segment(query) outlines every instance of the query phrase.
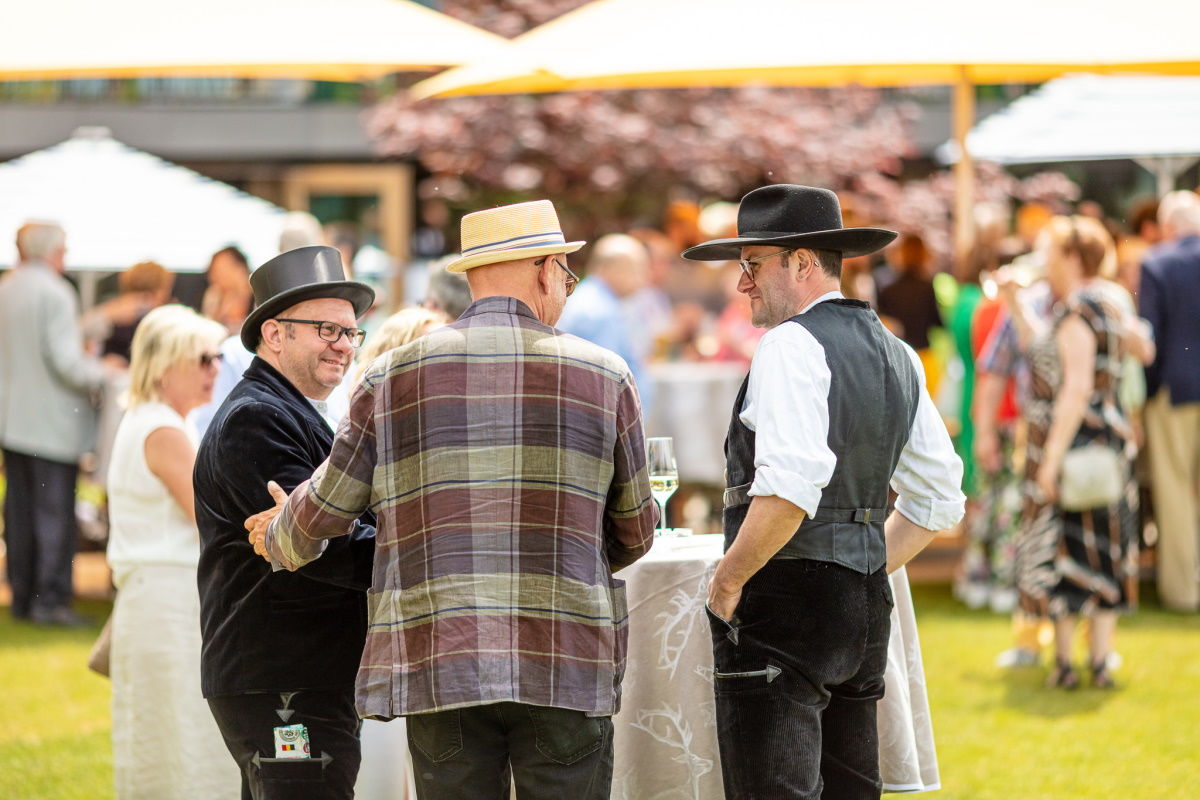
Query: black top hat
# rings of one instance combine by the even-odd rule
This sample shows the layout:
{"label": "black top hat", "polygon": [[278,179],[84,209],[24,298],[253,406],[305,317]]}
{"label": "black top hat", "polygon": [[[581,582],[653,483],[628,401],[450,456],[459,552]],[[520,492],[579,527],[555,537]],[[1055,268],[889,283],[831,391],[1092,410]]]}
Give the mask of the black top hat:
{"label": "black top hat", "polygon": [[703,261],[740,259],[741,248],[747,246],[778,245],[793,248],[838,250],[845,257],[861,256],[881,249],[898,236],[896,232],[874,228],[843,228],[840,204],[836,194],[828,189],[788,184],[776,184],[753,190],[742,198],[738,212],[738,237],[712,240],[685,250],[682,254],[687,259]]}
{"label": "black top hat", "polygon": [[339,250],[328,246],[307,246],[284,252],[268,261],[251,274],[250,279],[256,305],[243,324],[240,335],[243,345],[253,353],[260,341],[262,323],[289,307],[306,300],[321,298],[340,298],[351,302],[356,317],[360,317],[370,308],[375,296],[374,290],[367,284],[346,280]]}

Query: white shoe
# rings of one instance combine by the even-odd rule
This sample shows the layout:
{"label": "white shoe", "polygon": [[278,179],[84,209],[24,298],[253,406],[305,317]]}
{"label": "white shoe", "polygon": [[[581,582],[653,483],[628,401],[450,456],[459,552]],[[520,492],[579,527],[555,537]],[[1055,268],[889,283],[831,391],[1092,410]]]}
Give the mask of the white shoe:
{"label": "white shoe", "polygon": [[995,660],[995,666],[1002,669],[1008,669],[1038,666],[1040,662],[1040,654],[1021,648],[1011,648],[998,654]]}

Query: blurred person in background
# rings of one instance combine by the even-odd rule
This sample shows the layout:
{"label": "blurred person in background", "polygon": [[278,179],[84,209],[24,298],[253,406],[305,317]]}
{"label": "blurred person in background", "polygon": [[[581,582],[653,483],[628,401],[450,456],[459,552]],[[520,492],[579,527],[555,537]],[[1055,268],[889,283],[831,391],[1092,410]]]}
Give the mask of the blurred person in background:
{"label": "blurred person in background", "polygon": [[7,482],[4,516],[7,578],[12,592],[12,616],[38,624],[72,626],[86,623],[73,610],[72,568],[76,547],[75,491],[79,458],[92,444],[95,431],[95,407],[105,386],[106,370],[100,362],[85,355],[79,321],[79,303],[73,287],[65,278],[66,232],[55,223],[28,222],[17,231],[18,265],[0,279],[0,439]]}
{"label": "blurred person in background", "polygon": [[1158,200],[1149,198],[1133,206],[1129,214],[1127,233],[1118,239],[1117,250],[1118,267],[1116,281],[1126,288],[1131,295],[1137,297],[1139,290],[1141,266],[1147,252],[1162,240],[1162,232],[1158,222]]}
{"label": "blurred person in background", "polygon": [[649,255],[644,245],[632,237],[624,234],[608,234],[599,239],[593,246],[586,268],[586,277],[567,295],[572,296],[555,327],[605,348],[621,357],[631,370],[645,412],[648,416],[653,400],[653,388],[648,381],[640,351],[634,344],[635,340],[622,302],[645,285],[649,264]]}
{"label": "blurred person in background", "polygon": [[378,329],[368,336],[358,353],[357,364],[353,372],[353,381],[356,386],[360,383],[364,371],[377,358],[384,353],[406,344],[436,328],[444,325],[453,320],[443,313],[424,308],[406,308],[398,311],[387,318]]}
{"label": "blurred person in background", "polygon": [[129,364],[132,339],[139,322],[151,310],[169,302],[176,276],[156,262],[147,261],[136,264],[122,272],[118,279],[119,295],[97,306],[84,315],[82,325],[86,338],[99,343],[99,357],[114,359],[114,364],[123,367]]}
{"label": "blurred person in background", "polygon": [[664,288],[669,278],[672,266],[678,260],[678,252],[665,234],[649,228],[638,228],[630,231],[631,235],[645,246],[649,255],[649,265],[646,284],[627,299],[625,303],[630,315],[640,319],[646,327],[648,337],[646,361],[666,360],[675,347],[673,309],[671,301]]}
{"label": "blurred person in background", "polygon": [[229,246],[213,254],[206,274],[208,285],[201,302],[201,314],[225,326],[230,335],[236,335],[252,307],[253,295],[249,281],[250,270],[245,256],[237,247]]}
{"label": "blurred person in background", "polygon": [[281,254],[298,248],[326,244],[325,234],[318,219],[308,211],[292,211],[285,216],[279,239],[279,250]]}
{"label": "blurred person in background", "polygon": [[[1023,412],[1028,423],[1025,465],[1026,489],[1022,531],[1018,548],[1020,602],[1054,619],[1056,659],[1048,684],[1065,689],[1077,688],[1081,680],[1072,660],[1073,636],[1079,617],[1089,618],[1088,668],[1094,688],[1112,688],[1109,661],[1118,612],[1136,607],[1138,539],[1131,507],[1137,496],[1129,468],[1136,448],[1132,431],[1117,399],[1122,357],[1126,350],[1148,361],[1154,348],[1144,330],[1115,305],[1100,276],[1106,265],[1115,262],[1115,247],[1105,227],[1092,217],[1052,217],[1038,243],[1052,292],[1061,299],[1047,325],[1041,325],[1017,299],[1015,282],[1005,280],[1000,286],[1022,342],[1028,342],[1032,392]],[[1094,443],[1113,450],[1125,464],[1126,488],[1114,503],[1081,511],[1064,509],[1058,502],[1062,464],[1069,449]]]}
{"label": "blurred person in background", "polygon": [[195,588],[199,554],[192,481],[197,441],[184,419],[190,410],[210,399],[225,327],[183,306],[169,304],[146,314],[132,339],[128,407],[116,432],[107,485],[110,523],[107,557],[118,592],[113,610],[111,653],[113,769],[117,800],[166,800],[197,797],[232,800],[240,795],[238,771],[228,758],[222,739],[200,692],[200,608]]}
{"label": "blurred person in background", "polygon": [[457,319],[469,307],[471,300],[469,285],[463,275],[446,271],[443,266],[448,262],[449,257],[432,266],[422,305],[425,309],[442,314],[450,321]]}
{"label": "blurred person in background", "polygon": [[932,276],[932,258],[924,240],[919,234],[910,232],[901,235],[898,241],[885,251],[890,269],[884,283],[878,287],[877,309],[885,325],[917,352],[925,369],[928,390],[935,398],[942,370],[930,346],[930,331],[943,325],[934,290]]}
{"label": "blurred person in background", "polygon": [[1165,608],[1190,612],[1200,611],[1200,512],[1196,491],[1200,481],[1200,316],[1196,304],[1200,294],[1200,198],[1193,191],[1168,193],[1159,206],[1160,220],[1165,242],[1146,256],[1141,276],[1140,312],[1150,323],[1157,338],[1157,357],[1146,370],[1148,402],[1145,417],[1149,461],[1153,480],[1154,508],[1158,531],[1157,574],[1159,596]]}

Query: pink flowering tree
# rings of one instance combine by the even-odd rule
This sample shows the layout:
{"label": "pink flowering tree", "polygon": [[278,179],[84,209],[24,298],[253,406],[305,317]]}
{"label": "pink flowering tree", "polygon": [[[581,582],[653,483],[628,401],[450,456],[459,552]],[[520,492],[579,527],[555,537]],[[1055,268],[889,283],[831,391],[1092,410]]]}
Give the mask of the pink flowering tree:
{"label": "pink flowering tree", "polygon": [[[921,110],[915,102],[885,102],[881,90],[856,87],[829,89],[747,87],[732,89],[647,90],[456,98],[414,102],[401,93],[376,105],[368,114],[368,130],[380,154],[416,158],[432,175],[421,188],[422,197],[442,196],[458,211],[543,196],[553,198],[573,235],[590,237],[636,224],[657,224],[668,199],[737,200],[746,190],[765,183],[792,182],[825,186],[853,195],[856,213],[865,220],[921,230],[937,253],[948,253],[952,180],[944,173],[922,181],[899,181],[905,158],[917,155],[911,129]],[[583,4],[583,0],[445,0],[442,11],[504,36],[512,37]],[[1020,184],[997,169],[984,169],[978,182],[980,199],[1020,195]],[[1040,181],[1052,193],[1070,184]]]}

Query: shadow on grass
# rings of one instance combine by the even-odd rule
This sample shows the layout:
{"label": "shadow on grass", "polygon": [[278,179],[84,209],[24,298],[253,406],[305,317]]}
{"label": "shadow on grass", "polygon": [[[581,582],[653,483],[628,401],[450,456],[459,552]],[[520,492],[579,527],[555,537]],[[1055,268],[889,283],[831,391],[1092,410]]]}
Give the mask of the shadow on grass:
{"label": "shadow on grass", "polygon": [[1005,688],[1002,702],[1007,706],[1034,717],[1057,718],[1096,713],[1122,691],[1094,689],[1086,685],[1086,677],[1081,675],[1084,685],[1074,691],[1046,686],[1048,670],[1039,667],[1009,669],[999,676]]}
{"label": "shadow on grass", "polygon": [[69,628],[49,626],[39,626],[28,622],[12,620],[9,607],[0,608],[0,641],[7,647],[34,647],[55,644],[93,642],[96,638],[112,610],[112,602],[97,600],[77,600],[74,605],[76,611],[89,621],[88,625],[76,628]]}

